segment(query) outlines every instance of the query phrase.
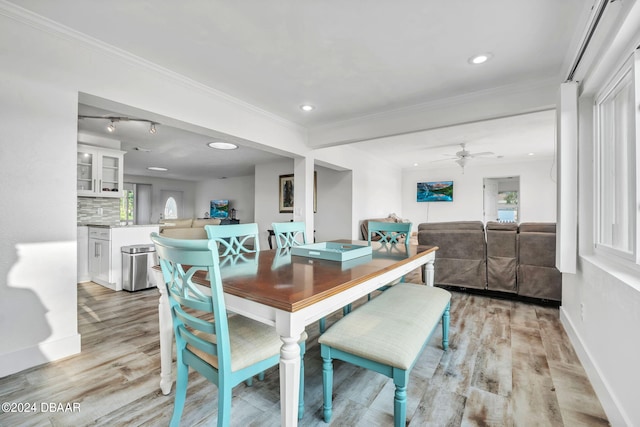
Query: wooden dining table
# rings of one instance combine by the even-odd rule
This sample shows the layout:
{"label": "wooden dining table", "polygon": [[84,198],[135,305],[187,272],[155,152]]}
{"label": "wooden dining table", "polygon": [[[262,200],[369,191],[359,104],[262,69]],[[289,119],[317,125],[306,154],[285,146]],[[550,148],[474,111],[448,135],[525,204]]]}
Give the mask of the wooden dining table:
{"label": "wooden dining table", "polygon": [[[297,426],[300,367],[300,350],[298,342],[307,325],[318,320],[418,268],[422,268],[426,285],[434,286],[433,264],[437,247],[409,246],[372,242],[372,254],[342,262],[292,255],[289,249],[276,249],[220,258],[220,266],[227,310],[275,327],[282,340],[279,368],[280,384],[281,426]],[[172,386],[172,356],[173,334],[169,303],[160,268],[156,266],[151,269],[151,274],[161,294],[159,306],[161,373],[160,386],[163,394],[169,394]],[[367,241],[340,240],[336,242],[366,247]],[[205,288],[209,285],[204,273],[196,281]]]}

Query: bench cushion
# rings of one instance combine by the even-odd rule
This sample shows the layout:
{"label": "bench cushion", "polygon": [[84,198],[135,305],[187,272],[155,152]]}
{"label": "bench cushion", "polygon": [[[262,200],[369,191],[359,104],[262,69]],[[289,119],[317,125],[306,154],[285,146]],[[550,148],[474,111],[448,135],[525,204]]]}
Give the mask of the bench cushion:
{"label": "bench cushion", "polygon": [[451,298],[451,294],[443,289],[421,285],[401,283],[396,285],[357,309],[334,324],[319,338],[318,342],[333,348],[386,365],[405,370],[410,369],[432,332],[438,324]]}

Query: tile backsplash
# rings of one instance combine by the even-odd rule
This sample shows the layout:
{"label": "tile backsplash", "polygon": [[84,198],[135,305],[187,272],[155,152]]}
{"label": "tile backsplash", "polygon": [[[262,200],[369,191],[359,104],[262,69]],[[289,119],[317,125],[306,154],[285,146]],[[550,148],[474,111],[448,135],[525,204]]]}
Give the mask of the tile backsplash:
{"label": "tile backsplash", "polygon": [[80,224],[85,224],[89,223],[94,224],[117,225],[120,223],[120,198],[115,198],[77,197],[77,222]]}

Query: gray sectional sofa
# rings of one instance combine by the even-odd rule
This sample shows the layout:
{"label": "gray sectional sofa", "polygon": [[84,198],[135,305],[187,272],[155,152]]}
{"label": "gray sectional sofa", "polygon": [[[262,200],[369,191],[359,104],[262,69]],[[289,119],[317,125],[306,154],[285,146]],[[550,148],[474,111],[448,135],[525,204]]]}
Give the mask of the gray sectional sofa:
{"label": "gray sectional sofa", "polygon": [[440,285],[474,289],[551,301],[561,301],[562,276],[555,266],[555,242],[556,236],[554,223],[507,223],[489,222],[485,227],[481,221],[459,221],[455,222],[424,223],[418,225],[418,243],[421,250],[429,246],[438,246],[435,263],[435,284]]}

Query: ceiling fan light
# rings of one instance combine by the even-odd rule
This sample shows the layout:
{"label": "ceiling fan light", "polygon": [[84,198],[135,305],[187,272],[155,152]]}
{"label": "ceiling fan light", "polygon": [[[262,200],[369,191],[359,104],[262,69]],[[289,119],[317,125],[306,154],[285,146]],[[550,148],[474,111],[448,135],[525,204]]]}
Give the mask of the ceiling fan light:
{"label": "ceiling fan light", "polygon": [[455,161],[461,168],[465,169],[464,168],[467,163],[468,159],[466,158],[459,158]]}

